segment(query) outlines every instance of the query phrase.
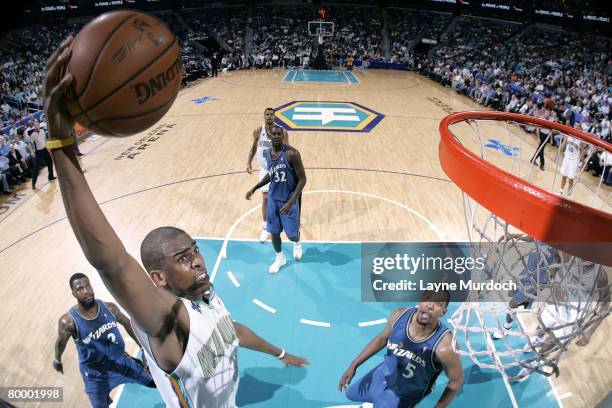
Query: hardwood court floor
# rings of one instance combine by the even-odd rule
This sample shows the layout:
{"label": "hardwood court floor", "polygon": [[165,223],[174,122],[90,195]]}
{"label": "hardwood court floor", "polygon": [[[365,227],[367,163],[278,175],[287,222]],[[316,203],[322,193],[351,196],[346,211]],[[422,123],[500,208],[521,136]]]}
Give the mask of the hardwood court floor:
{"label": "hardwood court floor", "polygon": [[[130,253],[138,257],[140,242],[147,232],[160,225],[180,226],[194,236],[225,237],[234,222],[261,202],[258,193],[251,202],[244,199],[245,192],[257,182],[257,176],[246,174],[245,167],[253,129],[263,123],[263,109],[301,100],[344,101],[357,102],[386,116],[370,133],[311,132],[290,132],[290,143],[300,150],[308,178],[302,216],[304,240],[351,241],[467,240],[460,191],[445,175],[438,162],[438,123],[449,111],[478,110],[484,108],[420,76],[404,72],[370,71],[356,74],[360,84],[282,83],[286,71],[254,71],[223,74],[216,79],[204,80],[183,90],[172,109],[149,134],[145,143],[139,142],[146,134],[120,139],[101,138],[83,143],[85,174],[102,208]],[[91,277],[99,298],[106,300],[111,298],[83,256],[67,222],[58,186],[54,181],[34,192],[24,190],[25,196],[0,215],[0,263],[4,277],[0,292],[3,313],[0,322],[4,335],[0,350],[0,386],[64,386],[65,406],[86,406],[88,402],[84,393],[73,344],[64,353],[64,376],[54,372],[51,366],[58,319],[73,303],[68,286],[69,275],[82,271]],[[609,318],[583,350],[572,346],[561,367],[562,375],[553,381],[565,407],[594,406],[612,387],[612,374],[607,370],[612,361],[612,346],[606,340],[611,332]],[[257,238],[261,221],[259,209],[251,211],[232,233],[233,238]],[[206,96],[219,98],[200,105],[191,100]],[[524,140],[535,147],[535,137],[526,135]],[[609,188],[600,191],[604,199],[610,192]],[[400,203],[413,213],[392,203]]]}

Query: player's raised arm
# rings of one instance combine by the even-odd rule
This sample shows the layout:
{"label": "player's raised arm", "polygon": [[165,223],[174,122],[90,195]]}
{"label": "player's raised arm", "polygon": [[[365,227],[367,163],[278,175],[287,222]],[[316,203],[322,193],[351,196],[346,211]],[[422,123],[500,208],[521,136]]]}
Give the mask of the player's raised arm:
{"label": "player's raised arm", "polygon": [[436,349],[436,358],[442,365],[449,380],[445,389],[442,395],[436,404],[434,408],[443,408],[448,406],[458,393],[463,385],[464,377],[463,369],[459,355],[452,350],[451,334],[446,334]]}
{"label": "player's raised arm", "polygon": [[171,312],[174,299],[172,295],[156,288],[139,264],[127,251],[100,209],[81,171],[75,155],[71,134],[74,123],[68,113],[65,100],[65,92],[71,84],[73,78],[69,73],[60,79],[61,70],[66,64],[70,56],[72,38],[70,36],[50,57],[46,66],[44,101],[49,137],[48,147],[52,150],[66,213],[78,241],[88,261],[99,273],[103,281],[112,294],[148,334],[155,336],[159,333]]}
{"label": "player's raised arm", "polygon": [[339,382],[338,389],[340,391],[347,389],[358,367],[366,361],[372,356],[380,351],[384,347],[385,347],[390,336],[391,336],[393,324],[398,317],[404,312],[405,308],[399,308],[392,313],[383,331],[376,336],[351,363],[347,369],[343,374]]}
{"label": "player's raised arm", "polygon": [[562,135],[560,144],[559,149],[559,150],[563,156],[561,156],[562,159],[565,153],[565,148],[567,144],[568,136],[566,135]]}

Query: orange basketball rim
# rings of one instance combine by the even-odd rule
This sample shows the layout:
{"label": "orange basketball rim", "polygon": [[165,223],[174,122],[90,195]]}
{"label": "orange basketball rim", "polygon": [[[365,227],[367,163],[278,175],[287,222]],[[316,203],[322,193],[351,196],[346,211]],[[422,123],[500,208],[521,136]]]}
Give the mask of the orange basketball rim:
{"label": "orange basketball rim", "polygon": [[452,125],[460,122],[476,120],[515,122],[550,128],[567,135],[580,139],[606,151],[612,152],[612,145],[588,134],[568,126],[529,116],[511,113],[483,111],[455,113],[445,117],[438,126],[441,137],[439,145],[439,160],[444,171],[459,188],[478,203],[511,225],[540,241],[545,242],[567,253],[604,265],[612,265],[612,214],[556,195],[532,184],[503,170],[468,150],[448,128]]}

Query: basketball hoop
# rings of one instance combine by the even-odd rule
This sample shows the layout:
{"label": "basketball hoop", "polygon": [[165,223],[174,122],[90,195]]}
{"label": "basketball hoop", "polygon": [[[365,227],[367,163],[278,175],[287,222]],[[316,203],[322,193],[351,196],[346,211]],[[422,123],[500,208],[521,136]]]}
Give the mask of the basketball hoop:
{"label": "basketball hoop", "polygon": [[[558,363],[573,340],[580,339],[587,329],[610,314],[609,306],[600,302],[611,287],[604,265],[612,266],[612,194],[589,176],[581,179],[587,161],[582,162],[571,192],[571,199],[554,194],[559,179],[558,172],[562,154],[556,149],[555,158],[548,157],[549,169],[534,171],[536,154],[542,149],[524,129],[543,131],[549,141],[556,137],[562,140],[572,137],[586,145],[585,152],[612,152],[612,145],[571,127],[533,117],[509,113],[480,111],[455,113],[444,118],[440,124],[439,158],[443,170],[462,191],[465,217],[474,254],[485,259],[485,269],[479,279],[500,282],[512,280],[519,283],[517,291],[503,298],[500,293],[472,292],[448,321],[454,327],[453,346],[458,353],[468,357],[480,367],[498,370],[506,380],[519,380],[535,372],[547,375],[558,374]],[[518,292],[523,298],[524,309],[517,305]],[[512,328],[504,326],[507,316],[514,322]],[[550,170],[552,160],[556,165]]]}
{"label": "basketball hoop", "polygon": [[317,44],[322,45],[325,37],[332,37],[334,33],[334,22],[321,21],[320,20],[316,21],[308,21],[308,32],[309,36],[317,38]]}
{"label": "basketball hoop", "polygon": [[[612,153],[612,145],[571,127],[529,116],[509,113],[482,111],[484,112],[462,112],[449,115],[442,120],[439,127],[441,138],[439,149],[440,164],[445,172],[462,191],[484,207],[511,225],[540,241],[547,242],[565,252],[612,267],[612,251],[601,251],[599,246],[590,243],[612,243],[612,212],[598,209],[561,197],[492,164],[467,149],[450,130],[450,126],[464,121],[478,133],[476,121],[512,122],[535,127],[546,128],[577,138],[596,148]],[[480,152],[483,148],[482,136],[477,134],[480,144]]]}

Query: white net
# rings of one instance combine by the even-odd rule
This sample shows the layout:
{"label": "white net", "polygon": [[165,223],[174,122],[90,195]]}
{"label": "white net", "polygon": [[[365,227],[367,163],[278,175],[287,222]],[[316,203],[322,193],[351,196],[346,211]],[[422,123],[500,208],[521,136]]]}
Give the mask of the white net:
{"label": "white net", "polygon": [[[559,374],[558,363],[566,351],[576,343],[583,345],[597,326],[609,313],[610,282],[608,268],[566,253],[533,239],[508,223],[463,192],[464,210],[469,237],[474,252],[471,256],[484,258],[486,266],[478,276],[472,276],[472,280],[516,283],[517,289],[507,292],[481,290],[470,293],[468,298],[448,320],[453,328],[453,346],[459,354],[467,356],[479,367],[498,370],[511,380],[521,380],[536,372],[544,375]],[[453,126],[451,132],[465,146],[490,163],[545,190],[558,193],[563,175],[561,168],[567,156],[577,152],[569,152],[567,136],[534,126],[526,126],[509,122],[468,121]],[[608,153],[581,141],[579,146],[574,180],[564,186],[564,196],[610,213],[611,191],[604,185],[604,174],[595,179],[588,173],[592,158]],[[538,155],[544,149],[541,170]],[[556,138],[557,146],[550,144]]]}
{"label": "white net", "polygon": [[320,21],[308,21],[308,32],[310,36],[316,37],[320,36],[325,37],[329,37],[333,36],[334,32],[334,26],[335,26],[334,22]]}

